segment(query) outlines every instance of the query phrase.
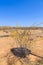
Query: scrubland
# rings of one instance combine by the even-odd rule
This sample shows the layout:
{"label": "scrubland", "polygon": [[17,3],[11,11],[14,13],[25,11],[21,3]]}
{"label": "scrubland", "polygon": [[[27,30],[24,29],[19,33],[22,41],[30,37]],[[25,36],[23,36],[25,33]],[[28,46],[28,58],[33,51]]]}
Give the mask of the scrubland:
{"label": "scrubland", "polygon": [[[8,28],[4,27],[3,29],[1,26],[0,30],[0,65],[22,65],[22,64],[18,59],[17,61],[18,58],[11,53],[10,49],[14,47],[15,48],[16,47],[20,47],[18,46],[23,45],[23,47],[26,43],[26,45],[32,52],[33,53],[39,56],[43,57],[43,27],[42,29],[38,28],[29,28],[31,29],[27,28],[14,28],[13,30],[12,26],[10,30],[8,26]],[[28,58],[28,60],[26,59],[21,58],[21,60],[23,63],[23,65],[43,65],[43,59],[40,58],[32,55],[27,56]],[[4,35],[9,35],[9,37],[1,37],[2,36]],[[19,39],[20,41],[21,42],[18,41]],[[28,62],[27,63],[27,61],[28,61]]]}

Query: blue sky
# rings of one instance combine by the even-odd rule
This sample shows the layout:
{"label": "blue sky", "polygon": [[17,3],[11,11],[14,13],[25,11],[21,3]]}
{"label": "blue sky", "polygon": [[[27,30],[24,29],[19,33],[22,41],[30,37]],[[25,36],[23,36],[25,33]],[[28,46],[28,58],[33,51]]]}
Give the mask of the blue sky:
{"label": "blue sky", "polygon": [[[17,26],[15,25],[22,26],[31,26],[34,22],[36,26],[37,23],[43,22],[43,0],[0,0],[0,26]],[[42,26],[43,26],[43,25],[42,24]]]}

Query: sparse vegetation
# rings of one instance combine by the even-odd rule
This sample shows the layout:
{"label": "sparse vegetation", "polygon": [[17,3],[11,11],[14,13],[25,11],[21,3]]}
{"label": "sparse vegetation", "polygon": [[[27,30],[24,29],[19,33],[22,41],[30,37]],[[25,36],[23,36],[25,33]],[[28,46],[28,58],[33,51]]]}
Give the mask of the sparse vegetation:
{"label": "sparse vegetation", "polygon": [[[10,34],[11,32],[11,38],[15,39],[14,43],[16,41],[18,45],[21,45],[22,43],[23,47],[25,43],[31,50],[31,45],[35,44],[33,45],[35,46],[36,45],[35,42],[38,41],[42,41],[43,39],[43,37],[39,37],[41,36],[37,37],[38,36],[34,35],[34,31],[37,32],[35,30],[31,32],[30,30],[22,30],[24,31],[20,30],[23,32],[19,32],[19,30],[17,29],[13,29],[15,30],[11,30]],[[18,62],[15,62],[15,59],[17,58],[12,57],[14,58],[10,58],[12,55],[9,57],[7,57],[7,59],[8,65],[18,65],[16,63]],[[26,64],[25,62],[24,65],[43,65],[43,60],[39,60],[37,61],[32,62],[28,61],[30,62]],[[13,44],[12,42],[12,46],[16,43]],[[39,32],[38,31],[38,33],[39,33]],[[37,33],[36,32],[36,34],[37,34]],[[32,34],[33,34],[33,35],[32,36]],[[40,33],[40,35],[41,35],[41,34]],[[10,41],[11,41],[11,40],[10,39]],[[4,43],[5,43],[5,42],[4,41]],[[9,43],[9,42],[8,41],[8,43]],[[43,50],[43,49],[42,48],[42,50]],[[41,53],[40,52],[40,54],[41,54]],[[23,60],[23,59],[22,58],[22,60]],[[1,62],[1,61],[0,60],[0,62]]]}

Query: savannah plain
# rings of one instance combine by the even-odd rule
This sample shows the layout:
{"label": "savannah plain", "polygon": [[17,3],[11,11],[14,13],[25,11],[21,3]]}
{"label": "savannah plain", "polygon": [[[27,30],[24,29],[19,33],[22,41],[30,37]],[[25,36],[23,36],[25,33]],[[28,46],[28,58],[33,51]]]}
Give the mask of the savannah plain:
{"label": "savannah plain", "polygon": [[[23,28],[23,27],[20,27],[20,28],[15,28],[15,27],[0,27],[0,65],[22,65],[22,63],[19,60],[16,59],[19,59],[11,53],[10,49],[13,48],[13,47],[16,48],[16,47],[19,47],[22,42],[23,47],[26,44],[28,48],[31,50],[31,52],[39,56],[43,57],[43,28],[40,28],[40,27],[32,27],[32,28],[31,27],[29,28],[29,27],[26,28],[26,27]],[[26,60],[26,59],[21,59],[21,61],[23,62],[23,65],[43,65],[43,59],[40,58],[33,55],[29,55],[27,56],[29,60]],[[9,35],[8,37],[4,37],[4,35]],[[21,41],[19,44],[18,39]],[[27,61],[29,62],[27,63]],[[30,61],[32,61],[32,63]],[[18,35],[21,35],[21,36]],[[24,35],[23,35],[24,34]],[[22,37],[21,37],[22,36]]]}

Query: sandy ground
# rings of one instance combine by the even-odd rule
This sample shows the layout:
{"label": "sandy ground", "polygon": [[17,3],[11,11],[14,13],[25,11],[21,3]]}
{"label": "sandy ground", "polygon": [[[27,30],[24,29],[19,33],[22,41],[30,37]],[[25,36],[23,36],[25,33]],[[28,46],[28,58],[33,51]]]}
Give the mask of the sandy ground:
{"label": "sandy ground", "polygon": [[[10,51],[11,48],[14,47],[18,47],[18,45],[16,41],[11,37],[2,37],[4,38],[0,37],[0,65],[8,65],[7,58],[8,57],[4,57],[7,55],[8,52],[10,56],[11,54],[11,58],[13,56],[11,52]],[[43,57],[43,38],[40,39],[40,38],[32,37],[35,39],[36,38],[36,40],[32,42],[30,48],[32,50],[32,54],[33,53],[42,57]],[[37,57],[32,55],[29,55],[28,58],[30,61],[35,61],[41,59]],[[9,30],[8,33],[4,32],[2,31],[4,30],[0,31],[0,35],[3,35],[10,34]],[[21,65],[20,61],[15,62],[16,64],[17,65]],[[35,31],[35,33],[40,32],[42,31]],[[18,59],[16,57],[13,58]],[[32,32],[33,34],[33,31]],[[12,62],[12,59],[11,60]],[[21,60],[22,60],[22,59],[21,58]]]}

